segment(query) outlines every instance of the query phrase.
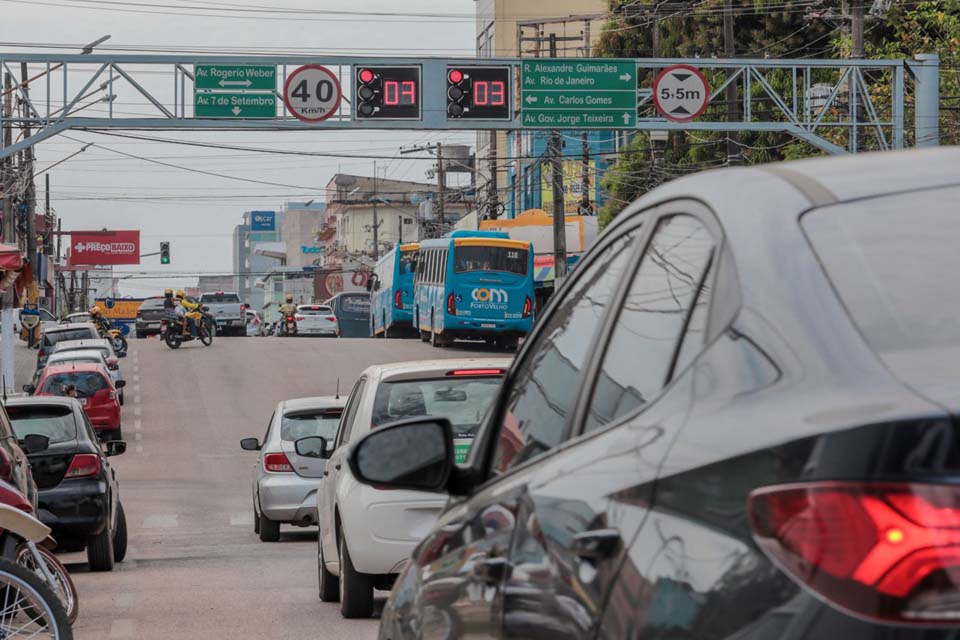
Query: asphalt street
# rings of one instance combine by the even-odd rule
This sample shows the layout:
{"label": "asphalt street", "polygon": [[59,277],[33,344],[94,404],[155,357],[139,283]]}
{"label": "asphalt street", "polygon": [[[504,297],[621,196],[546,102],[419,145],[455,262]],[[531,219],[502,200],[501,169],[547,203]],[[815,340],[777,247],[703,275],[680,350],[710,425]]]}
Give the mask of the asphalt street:
{"label": "asphalt street", "polygon": [[473,355],[469,348],[434,349],[416,340],[221,338],[208,348],[193,342],[174,352],[155,339],[131,340],[130,354],[120,365],[127,383],[122,433],[129,446],[127,454],[114,459],[130,533],[128,558],[112,573],[88,573],[84,553],[63,556],[77,583],[81,609],[74,636],[83,640],[205,638],[346,638],[356,640],[376,637],[377,621],[342,620],[336,605],[320,603],[317,593],[316,530],[284,527],[280,543],[261,543],[253,531],[251,480],[256,453],[241,451],[238,440],[248,436],[263,437],[275,403],[289,397],[334,394],[339,379],[341,393],[347,394],[361,370],[372,363]]}

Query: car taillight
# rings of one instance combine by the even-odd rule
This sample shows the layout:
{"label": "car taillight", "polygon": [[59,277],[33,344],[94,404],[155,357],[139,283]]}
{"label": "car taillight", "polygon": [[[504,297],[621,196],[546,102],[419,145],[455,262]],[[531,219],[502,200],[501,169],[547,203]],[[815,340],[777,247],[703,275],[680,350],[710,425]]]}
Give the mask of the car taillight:
{"label": "car taillight", "polygon": [[116,400],[118,396],[115,390],[110,390],[108,393],[108,398],[111,400]]}
{"label": "car taillight", "polygon": [[277,453],[269,453],[264,456],[264,467],[266,471],[276,473],[282,473],[293,472],[293,468],[285,454],[281,452]]}
{"label": "car taillight", "polygon": [[450,315],[456,315],[456,307],[454,294],[450,293],[447,298],[447,313]]}
{"label": "car taillight", "polygon": [[505,373],[504,369],[490,368],[488,369],[472,369],[454,370],[447,372],[446,376],[479,376],[502,375]]}
{"label": "car taillight", "polygon": [[522,314],[522,318],[526,318],[530,316],[532,309],[532,302],[528,295],[525,299]]}
{"label": "car taillight", "polygon": [[337,322],[337,320],[335,316],[326,316],[325,319],[332,322]]}
{"label": "car taillight", "polygon": [[824,482],[765,488],[750,495],[748,510],[757,542],[766,553],[796,579],[840,608],[871,618],[899,622],[960,624],[960,487],[951,485]]}
{"label": "car taillight", "polygon": [[75,478],[92,476],[98,474],[101,468],[99,456],[93,454],[75,454],[65,474],[64,478]]}
{"label": "car taillight", "polygon": [[394,304],[395,308],[400,309],[402,308],[402,293],[400,290],[396,290],[394,298]]}

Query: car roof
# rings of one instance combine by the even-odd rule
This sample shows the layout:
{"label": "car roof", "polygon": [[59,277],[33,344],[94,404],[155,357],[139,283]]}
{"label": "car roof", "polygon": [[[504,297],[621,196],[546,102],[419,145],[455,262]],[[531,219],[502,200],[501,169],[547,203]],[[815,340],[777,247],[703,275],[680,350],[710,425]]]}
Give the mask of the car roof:
{"label": "car roof", "polygon": [[73,330],[80,328],[86,328],[96,330],[96,327],[90,322],[72,322],[68,323],[64,323],[50,327],[44,331],[46,333],[50,333]]}
{"label": "car roof", "polygon": [[47,361],[48,363],[54,360],[69,360],[77,358],[92,357],[101,360],[104,358],[103,351],[98,349],[94,349],[73,349],[60,351],[56,351],[50,355]]}
{"label": "car roof", "polygon": [[88,339],[66,340],[58,342],[55,346],[55,352],[59,352],[84,348],[93,349],[97,349],[105,347],[111,347],[110,343],[107,339],[99,338],[92,338]]}
{"label": "car roof", "polygon": [[471,369],[497,369],[508,370],[512,363],[512,358],[500,357],[484,357],[482,358],[462,358],[398,362],[371,366],[364,372],[369,376],[386,380],[393,380],[418,379],[443,375],[452,370]]}
{"label": "car roof", "polygon": [[340,408],[344,407],[347,399],[345,395],[338,397],[328,396],[309,397],[288,399],[278,403],[278,411],[285,412],[299,411],[313,409]]}
{"label": "car roof", "polygon": [[66,363],[62,364],[55,364],[44,367],[44,375],[48,376],[61,373],[82,372],[95,372],[104,374],[109,379],[109,374],[103,364],[95,363]]}
{"label": "car roof", "polygon": [[5,406],[66,406],[71,408],[76,411],[82,408],[78,400],[68,396],[21,396],[23,397],[10,398],[4,402]]}

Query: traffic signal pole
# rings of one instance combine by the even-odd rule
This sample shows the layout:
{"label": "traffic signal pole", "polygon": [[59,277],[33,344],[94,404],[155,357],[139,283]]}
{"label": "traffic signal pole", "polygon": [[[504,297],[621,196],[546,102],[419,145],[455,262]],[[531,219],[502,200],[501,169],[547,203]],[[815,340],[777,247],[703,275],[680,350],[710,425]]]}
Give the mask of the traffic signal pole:
{"label": "traffic signal pole", "polygon": [[[4,387],[4,393],[12,392],[15,384],[14,349],[14,298],[13,285],[2,294],[2,307],[0,307],[0,379],[0,386]],[[15,219],[13,209],[13,199],[10,192],[13,182],[13,167],[12,156],[0,161],[0,188],[3,192],[3,221],[3,243],[16,245],[15,230]],[[4,148],[12,145],[12,79],[9,73],[4,73],[4,91],[2,108],[4,126],[0,133],[3,137]]]}

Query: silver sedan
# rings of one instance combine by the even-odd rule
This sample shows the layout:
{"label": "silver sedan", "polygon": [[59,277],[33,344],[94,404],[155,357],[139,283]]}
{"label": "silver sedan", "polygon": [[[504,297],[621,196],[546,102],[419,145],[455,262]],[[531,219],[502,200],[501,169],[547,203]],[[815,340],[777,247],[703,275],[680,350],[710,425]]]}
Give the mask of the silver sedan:
{"label": "silver sedan", "polygon": [[334,438],[345,402],[341,397],[313,397],[286,400],[278,404],[272,416],[262,443],[256,438],[246,438],[240,441],[243,450],[260,451],[254,470],[252,491],[255,531],[265,543],[279,540],[280,524],[308,526],[317,524],[316,492],[323,476],[326,459],[298,456],[294,441],[309,436],[323,436],[330,442]]}

